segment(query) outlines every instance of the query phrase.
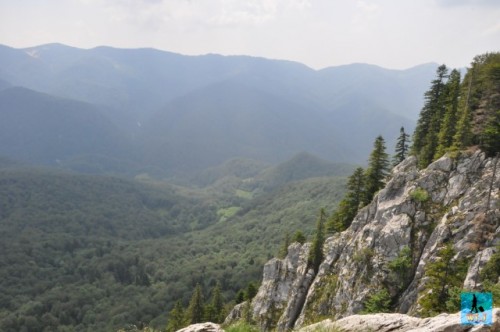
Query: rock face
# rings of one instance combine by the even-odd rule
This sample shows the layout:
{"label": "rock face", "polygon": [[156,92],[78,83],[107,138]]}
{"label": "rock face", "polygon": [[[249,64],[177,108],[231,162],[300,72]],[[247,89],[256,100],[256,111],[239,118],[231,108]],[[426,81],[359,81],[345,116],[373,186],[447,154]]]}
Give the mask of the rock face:
{"label": "rock face", "polygon": [[264,265],[263,280],[258,292],[252,301],[251,307],[252,317],[259,325],[262,330],[268,330],[277,326],[281,329],[286,329],[294,326],[289,323],[294,321],[299,315],[310,285],[314,277],[314,273],[312,269],[308,270],[307,265],[310,247],[308,243],[303,245],[295,243],[289,246],[287,256],[282,260],[275,258]]}
{"label": "rock face", "polygon": [[[457,254],[454,259],[466,258],[471,262],[463,287],[475,291],[479,285],[478,273],[494,252],[500,237],[500,192],[500,161],[494,176],[494,158],[487,159],[481,151],[467,152],[454,159],[444,156],[423,170],[418,170],[415,157],[408,158],[395,168],[385,187],[377,194],[369,205],[360,210],[348,229],[327,239],[324,245],[325,258],[316,275],[307,269],[308,245],[293,244],[284,260],[273,259],[265,265],[263,283],[251,305],[253,316],[264,331],[276,326],[280,330],[300,327],[327,317],[337,319],[355,314],[363,310],[365,301],[376,291],[386,287],[392,297],[398,298],[397,312],[418,315],[419,309],[418,300],[425,288],[425,266],[438,259],[438,252],[445,243],[451,243]],[[395,259],[405,246],[411,249],[411,266],[404,281],[396,285],[387,264]]]}
{"label": "rock face", "polygon": [[335,331],[335,329],[347,332],[372,331],[383,332],[461,332],[468,331],[473,332],[500,331],[500,308],[493,309],[493,319],[496,323],[491,326],[481,325],[474,326],[470,325],[462,325],[460,321],[460,313],[450,314],[442,314],[435,317],[423,319],[409,316],[404,314],[383,314],[355,315],[344,318],[334,322],[329,319],[303,328],[298,331],[302,332],[323,331]]}

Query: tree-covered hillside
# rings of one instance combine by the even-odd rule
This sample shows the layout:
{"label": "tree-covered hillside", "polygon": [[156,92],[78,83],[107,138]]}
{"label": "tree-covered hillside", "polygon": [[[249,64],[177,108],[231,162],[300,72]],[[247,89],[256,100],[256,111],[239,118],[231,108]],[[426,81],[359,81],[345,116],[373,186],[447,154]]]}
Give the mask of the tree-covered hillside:
{"label": "tree-covered hillside", "polygon": [[331,206],[343,195],[344,178],[312,178],[286,184],[260,196],[263,190],[254,187],[255,192],[245,190],[240,179],[232,189],[221,190],[217,183],[210,187],[196,189],[164,184],[147,179],[132,181],[113,177],[82,175],[46,169],[30,168],[3,159],[0,171],[0,246],[3,254],[0,260],[0,331],[44,331],[111,331],[130,324],[165,327],[167,314],[178,299],[186,306],[196,283],[202,284],[206,296],[216,282],[220,282],[224,301],[231,302],[239,290],[246,287],[250,281],[259,281],[263,262],[277,253],[283,233],[301,230],[307,235],[311,232],[317,210],[322,206]]}
{"label": "tree-covered hillside", "polygon": [[413,138],[413,153],[418,157],[420,166],[425,167],[434,160],[440,157],[446,152],[455,152],[473,145],[477,145],[492,156],[500,151],[500,53],[489,53],[475,57],[463,80],[461,82],[460,72],[456,70],[449,71],[445,64],[439,67],[430,88],[425,95],[425,104],[421,112]]}

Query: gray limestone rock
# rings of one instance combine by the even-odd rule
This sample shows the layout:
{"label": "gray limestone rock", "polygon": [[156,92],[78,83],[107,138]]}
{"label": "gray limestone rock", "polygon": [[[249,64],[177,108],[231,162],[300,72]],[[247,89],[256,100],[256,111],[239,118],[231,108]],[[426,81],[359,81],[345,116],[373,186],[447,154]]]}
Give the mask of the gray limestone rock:
{"label": "gray limestone rock", "polygon": [[[273,259],[265,265],[262,285],[252,303],[253,316],[263,330],[276,327],[280,330],[302,327],[326,317],[339,319],[359,313],[370,296],[383,288],[387,289],[390,295],[397,298],[396,308],[399,313],[419,315],[418,300],[426,286],[425,270],[428,263],[438,259],[438,252],[445,243],[452,243],[456,254],[455,259],[468,259],[471,263],[463,287],[472,291],[478,284],[478,274],[491,255],[500,236],[500,170],[493,174],[494,162],[479,151],[466,152],[454,159],[444,156],[424,169],[418,171],[416,158],[408,158],[394,168],[384,188],[378,192],[370,204],[360,210],[349,228],[343,232],[326,239],[324,246],[324,259],[316,276],[307,270],[307,258],[310,246],[295,244],[290,246],[288,256],[283,260]],[[404,247],[410,247],[412,264],[404,280],[397,280],[387,265],[396,258]]]}
{"label": "gray limestone rock", "polygon": [[309,285],[313,278],[310,274],[307,264],[310,247],[309,243],[302,245],[297,242],[289,246],[287,255],[283,260],[275,258],[266,263],[264,267],[263,278],[261,285],[257,294],[252,301],[252,314],[253,318],[258,324],[262,330],[268,330],[274,328],[279,320],[285,324],[289,321],[291,316],[296,315],[301,308],[300,297],[305,297]]}
{"label": "gray limestone rock", "polygon": [[[475,332],[498,331],[498,324],[492,326],[482,325],[473,326],[469,325],[462,325],[460,319],[460,313],[450,314],[443,314],[430,318],[419,318],[413,317],[403,314],[382,314],[358,315],[354,315],[335,321],[328,319],[321,322],[303,328],[298,331],[302,332],[325,331],[333,330],[331,331],[339,330],[346,332],[372,331],[383,332],[461,332],[468,331]],[[493,312],[494,321],[498,322],[500,318],[500,308],[495,308]]]}
{"label": "gray limestone rock", "polygon": [[201,323],[190,325],[184,328],[177,331],[178,332],[223,332],[224,330],[217,324],[209,322],[205,322],[207,323]]}

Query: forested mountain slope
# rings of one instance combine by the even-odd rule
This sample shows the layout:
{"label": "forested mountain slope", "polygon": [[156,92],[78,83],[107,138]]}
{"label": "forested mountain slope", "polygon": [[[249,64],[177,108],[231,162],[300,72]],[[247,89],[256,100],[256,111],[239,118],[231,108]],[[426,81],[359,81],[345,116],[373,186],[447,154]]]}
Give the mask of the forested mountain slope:
{"label": "forested mountain slope", "polygon": [[[90,164],[80,163],[75,159],[86,159],[99,158],[110,163],[115,163],[117,170],[120,157],[131,165],[137,159],[130,140],[103,113],[99,108],[87,103],[55,97],[17,86],[0,91],[0,155],[29,162],[59,166],[72,163],[74,168],[86,172],[95,171]],[[126,169],[127,165],[121,165],[122,169]]]}
{"label": "forested mountain slope", "polygon": [[[316,212],[320,207],[337,201],[344,191],[345,177],[316,177],[277,184],[266,194],[258,182],[249,187],[245,187],[249,174],[243,171],[231,187],[221,187],[217,181],[210,186],[196,189],[170,185],[145,178],[135,181],[105,176],[91,176],[27,166],[0,158],[0,245],[2,253],[0,260],[0,331],[19,331],[25,328],[35,331],[64,329],[75,330],[113,331],[131,324],[165,327],[167,313],[178,299],[188,300],[194,286],[200,281],[207,294],[217,281],[222,282],[224,301],[231,302],[239,290],[258,280],[263,262],[276,253],[280,244],[274,241],[288,231],[302,230],[306,235],[312,232]],[[342,169],[337,174],[346,174]]]}

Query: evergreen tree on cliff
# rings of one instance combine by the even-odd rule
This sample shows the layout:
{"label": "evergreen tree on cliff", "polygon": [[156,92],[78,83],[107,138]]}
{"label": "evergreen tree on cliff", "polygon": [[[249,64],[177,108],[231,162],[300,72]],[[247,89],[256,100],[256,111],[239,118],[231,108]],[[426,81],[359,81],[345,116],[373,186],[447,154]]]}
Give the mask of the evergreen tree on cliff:
{"label": "evergreen tree on cliff", "polygon": [[365,197],[365,176],[363,168],[358,167],[348,179],[347,188],[347,192],[345,196],[340,202],[338,207],[328,221],[327,230],[329,233],[336,232],[340,232],[348,228],[356,215]]}
{"label": "evergreen tree on cliff", "polygon": [[390,163],[386,152],[385,141],[382,136],[378,136],[374,143],[374,148],[371,153],[369,159],[369,164],[365,174],[365,179],[366,183],[365,188],[365,198],[363,204],[364,205],[368,204],[372,199],[376,192],[381,189],[385,185],[384,180],[387,176],[389,172],[389,167]]}
{"label": "evergreen tree on cliff", "polygon": [[325,232],[324,227],[326,216],[325,210],[322,207],[317,223],[315,236],[313,240],[308,260],[308,266],[313,269],[317,273],[320,265],[323,259],[323,246],[325,238]]}
{"label": "evergreen tree on cliff", "polygon": [[396,166],[406,158],[408,154],[409,144],[409,134],[405,133],[404,127],[400,127],[400,134],[397,140],[397,143],[395,149],[395,154],[393,158],[393,166]]}
{"label": "evergreen tree on cliff", "polygon": [[459,100],[461,89],[461,76],[458,70],[455,69],[451,71],[447,84],[447,91],[446,110],[443,121],[438,136],[438,146],[435,153],[434,159],[440,158],[453,144],[453,138],[456,132],[457,119],[458,112]]}
{"label": "evergreen tree on cliff", "polygon": [[461,102],[459,108],[457,129],[454,136],[453,149],[460,150],[472,145],[478,145],[492,157],[500,150],[500,107],[500,70],[500,52],[496,53],[488,53],[476,56],[473,61],[465,77],[462,89]]}
{"label": "evergreen tree on cliff", "polygon": [[431,83],[431,88],[424,94],[425,102],[420,114],[414,134],[413,139],[412,153],[417,156],[419,162],[419,166],[423,168],[427,166],[433,159],[437,148],[438,140],[438,134],[440,130],[442,118],[445,112],[446,98],[446,86],[445,81],[448,70],[444,64],[439,66],[436,73],[436,77]]}

